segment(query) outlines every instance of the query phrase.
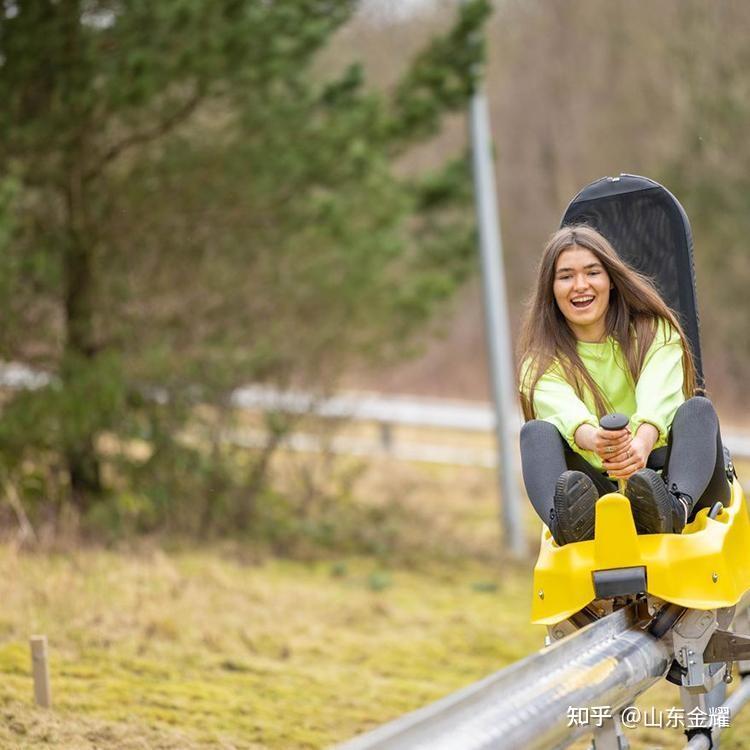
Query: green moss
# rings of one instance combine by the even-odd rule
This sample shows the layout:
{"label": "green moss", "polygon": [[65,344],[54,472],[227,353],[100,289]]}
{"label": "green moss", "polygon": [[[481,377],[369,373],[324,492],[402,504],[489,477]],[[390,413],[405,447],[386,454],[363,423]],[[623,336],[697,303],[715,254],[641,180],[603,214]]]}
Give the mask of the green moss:
{"label": "green moss", "polygon": [[[11,638],[0,645],[0,675],[3,685],[0,713],[0,748],[36,747],[129,750],[133,748],[216,748],[288,750],[325,747],[441,697],[539,649],[545,632],[528,625],[531,583],[530,566],[498,571],[479,563],[424,565],[424,569],[388,568],[389,586],[375,591],[368,583],[373,571],[384,572],[372,558],[343,559],[346,575],[331,575],[331,563],[270,562],[251,567],[211,551],[125,555],[101,551],[80,551],[66,557],[18,556],[0,547],[0,589]],[[49,637],[54,711],[42,712],[32,709],[28,623]],[[666,706],[678,704],[677,692],[665,684],[643,698]],[[741,716],[725,744],[736,750],[750,722]],[[683,747],[679,732],[665,732],[658,743],[666,749]],[[640,736],[633,732],[633,749],[639,749]]]}
{"label": "green moss", "polygon": [[14,641],[0,645],[0,672],[7,675],[22,675],[26,676],[31,674],[30,649],[28,645]]}
{"label": "green moss", "polygon": [[[493,631],[504,616],[501,599],[472,591],[471,582],[492,574],[472,564],[463,571],[436,569],[434,573],[378,568],[370,558],[340,561],[347,574],[331,576],[331,564],[278,561],[252,568],[208,552],[137,557],[90,551],[76,553],[68,558],[0,555],[0,567],[13,567],[16,578],[3,574],[2,594],[9,608],[8,628],[21,633],[28,615],[50,638],[54,715],[67,727],[101,720],[117,727],[134,722],[166,731],[175,726],[197,743],[228,742],[234,747],[252,747],[253,742],[268,748],[322,747],[442,695],[496,668],[500,659],[508,659]],[[15,639],[0,646],[0,668],[7,700],[27,705],[32,691],[27,643]],[[518,640],[515,658],[539,643],[539,632],[531,638]],[[526,602],[512,618],[520,627],[526,617]],[[58,613],[73,611],[72,617],[60,618]]]}

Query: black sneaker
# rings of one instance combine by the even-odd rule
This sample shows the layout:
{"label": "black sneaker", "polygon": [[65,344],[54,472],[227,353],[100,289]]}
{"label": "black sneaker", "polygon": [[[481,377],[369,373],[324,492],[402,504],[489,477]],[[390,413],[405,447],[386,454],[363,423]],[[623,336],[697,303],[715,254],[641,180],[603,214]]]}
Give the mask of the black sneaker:
{"label": "black sneaker", "polygon": [[675,483],[668,489],[662,477],[651,469],[642,469],[631,476],[628,481],[625,494],[630,501],[637,532],[641,534],[672,533],[681,533],[686,524],[692,505],[692,498],[688,495],[679,492]]}
{"label": "black sneaker", "polygon": [[590,477],[580,471],[566,471],[558,479],[555,490],[553,504],[553,511],[550,515],[551,524],[550,530],[557,544],[561,546],[568,543],[594,539],[595,505],[598,498],[598,493]]}

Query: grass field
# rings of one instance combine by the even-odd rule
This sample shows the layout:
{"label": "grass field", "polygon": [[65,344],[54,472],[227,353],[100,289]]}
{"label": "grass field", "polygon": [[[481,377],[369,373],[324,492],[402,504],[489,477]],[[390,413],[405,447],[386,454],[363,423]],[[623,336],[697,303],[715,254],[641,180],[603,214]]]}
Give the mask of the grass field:
{"label": "grass field", "polygon": [[[366,559],[310,564],[274,561],[259,565],[243,564],[230,550],[167,554],[157,551],[131,555],[88,550],[65,556],[18,556],[6,548],[0,558],[2,602],[0,666],[3,682],[1,740],[3,747],[182,747],[269,748],[322,747],[445,694],[538,647],[541,631],[524,627],[526,612],[515,604],[527,598],[528,574],[504,575],[478,564],[433,567],[428,571],[390,569]],[[27,634],[45,632],[50,640],[54,711],[50,714],[30,709],[31,686]]]}
{"label": "grass field", "polygon": [[[403,492],[403,503],[415,510],[415,527],[407,530],[421,554],[344,558],[327,555],[301,562],[261,556],[238,544],[195,549],[144,542],[134,549],[106,550],[93,548],[20,552],[10,543],[0,547],[0,747],[17,749],[266,748],[277,750],[326,747],[472,682],[540,648],[544,631],[528,625],[533,558],[511,565],[498,554],[494,474],[487,470],[380,463],[370,465],[363,480],[368,497],[388,497]],[[33,709],[28,636],[40,632],[49,636],[53,710]],[[629,733],[633,748],[682,748],[685,740],[677,730],[641,729]],[[750,708],[725,735],[722,750],[750,749]],[[662,708],[679,704],[677,690],[665,683],[650,691],[638,704]],[[538,529],[530,514],[527,531],[532,545]]]}

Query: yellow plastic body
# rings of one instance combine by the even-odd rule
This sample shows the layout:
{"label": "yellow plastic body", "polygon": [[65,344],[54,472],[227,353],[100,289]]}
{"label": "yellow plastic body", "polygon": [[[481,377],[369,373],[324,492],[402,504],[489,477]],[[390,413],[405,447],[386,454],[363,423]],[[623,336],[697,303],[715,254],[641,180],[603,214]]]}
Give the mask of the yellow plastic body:
{"label": "yellow plastic body", "polygon": [[645,566],[648,593],[681,606],[702,610],[735,605],[750,586],[750,520],[743,491],[735,478],[730,502],[715,519],[708,519],[708,509],[702,509],[681,534],[637,535],[629,501],[619,493],[604,495],[596,504],[595,539],[557,547],[547,527],[543,528],[540,554],[535,568],[532,613],[532,623],[551,625],[566,619],[596,599],[592,572],[614,568]]}

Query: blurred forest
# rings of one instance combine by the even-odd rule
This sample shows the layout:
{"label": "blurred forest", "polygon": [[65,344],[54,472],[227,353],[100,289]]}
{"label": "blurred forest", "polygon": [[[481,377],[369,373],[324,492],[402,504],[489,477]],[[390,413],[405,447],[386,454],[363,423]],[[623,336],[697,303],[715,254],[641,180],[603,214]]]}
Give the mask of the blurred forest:
{"label": "blurred forest", "polygon": [[[488,91],[496,149],[498,188],[508,287],[514,331],[533,280],[536,261],[549,234],[556,228],[566,206],[579,189],[596,178],[626,172],[645,175],[664,183],[685,206],[693,227],[704,358],[709,392],[726,420],[747,420],[744,387],[750,361],[750,305],[746,291],[750,277],[750,149],[743,135],[750,123],[750,50],[746,43],[750,29],[750,6],[732,1],[668,0],[652,3],[642,0],[504,0],[496,3],[488,27]],[[385,371],[359,372],[352,382],[390,391],[485,399],[489,397],[479,284],[470,282],[440,319],[440,339],[425,342],[422,356]],[[376,80],[386,86],[397,74],[398,51],[409,48],[448,20],[450,3],[436,3],[432,13],[422,6],[419,16],[395,25],[350,24],[338,37],[348,54],[365,53]],[[431,146],[422,149],[408,165],[416,169],[465,144],[465,120],[455,117]]]}
{"label": "blurred forest", "polygon": [[662,181],[684,204],[693,223],[708,387],[722,408],[742,411],[743,375],[749,363],[746,239],[750,220],[750,149],[743,137],[750,115],[750,7],[740,2],[695,0],[498,0],[490,7],[484,0],[403,4],[330,0],[166,0],[160,2],[93,0],[21,0],[3,5],[0,16],[0,359],[22,363],[49,374],[49,383],[35,390],[5,393],[0,431],[0,481],[15,513],[53,524],[70,508],[95,529],[146,531],[165,528],[194,534],[279,528],[279,508],[298,514],[267,479],[270,457],[295,422],[279,413],[266,415],[267,444],[254,452],[232,450],[222,438],[238,418],[228,399],[233,388],[252,382],[320,391],[348,385],[483,399],[487,396],[464,113],[487,38],[487,82],[496,146],[501,214],[513,318],[518,320],[541,246],[577,190],[596,177],[626,171]]}

